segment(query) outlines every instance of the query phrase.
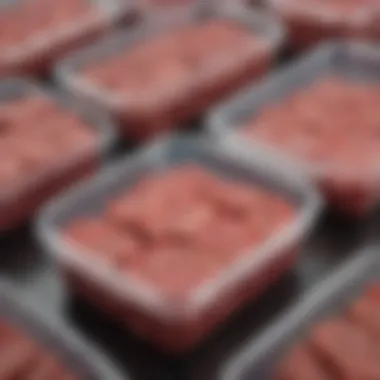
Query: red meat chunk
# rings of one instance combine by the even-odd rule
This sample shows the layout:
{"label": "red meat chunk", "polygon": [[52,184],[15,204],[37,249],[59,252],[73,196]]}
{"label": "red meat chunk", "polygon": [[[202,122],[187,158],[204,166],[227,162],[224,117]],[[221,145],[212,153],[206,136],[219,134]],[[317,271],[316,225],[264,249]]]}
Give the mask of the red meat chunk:
{"label": "red meat chunk", "polygon": [[65,232],[65,236],[73,242],[79,244],[86,249],[87,253],[89,253],[107,261],[114,265],[119,265],[132,259],[141,252],[137,241],[132,237],[119,231],[101,220],[95,219],[89,219],[87,220],[79,220],[74,223],[69,225]]}
{"label": "red meat chunk", "polygon": [[171,170],[159,176],[154,176],[141,180],[133,190],[110,203],[107,214],[110,221],[119,225],[137,228],[147,239],[154,239],[167,237],[185,241],[191,239],[193,235],[211,224],[214,218],[211,207],[201,200],[201,195],[213,179],[206,173],[194,167],[186,166],[180,169]]}
{"label": "red meat chunk", "polygon": [[[2,155],[8,155],[17,154],[28,167],[28,175],[34,175],[33,169],[38,169],[58,166],[69,159],[73,159],[78,154],[96,149],[97,140],[96,133],[89,127],[82,123],[80,119],[61,109],[52,101],[39,95],[33,96],[32,95],[17,101],[12,101],[0,107],[0,146],[9,147],[2,150]],[[7,165],[6,160],[2,160],[0,166],[1,172],[1,165]]]}
{"label": "red meat chunk", "polygon": [[46,74],[55,62],[64,56],[93,41],[114,22],[114,17],[109,17],[107,10],[90,0],[57,0],[53,2],[46,0],[25,0],[1,4],[0,14],[0,77],[19,76],[33,76]]}
{"label": "red meat chunk", "polygon": [[2,380],[26,379],[31,380],[49,380],[54,379],[58,380],[65,379],[77,379],[76,375],[72,374],[62,366],[58,359],[54,358],[51,353],[44,349],[22,332],[7,322],[0,321],[0,375]]}
{"label": "red meat chunk", "polygon": [[298,90],[287,99],[268,107],[250,121],[243,134],[249,139],[260,139],[308,168],[310,175],[315,178],[329,201],[338,208],[354,215],[361,215],[371,210],[376,200],[380,138],[379,117],[375,111],[380,105],[379,88],[374,85],[353,83],[332,77],[325,77],[302,90]]}
{"label": "red meat chunk", "polygon": [[146,139],[163,130],[171,129],[180,123],[193,119],[225,94],[241,86],[250,79],[258,77],[267,69],[270,60],[269,53],[270,45],[267,40],[251,34],[249,30],[235,22],[224,19],[215,19],[184,26],[155,36],[122,52],[118,51],[114,56],[89,65],[80,74],[90,86],[107,94],[116,101],[105,104],[120,122],[126,134],[135,139]]}
{"label": "red meat chunk", "polygon": [[344,380],[371,379],[378,379],[380,375],[380,368],[378,364],[380,357],[380,348],[378,342],[373,339],[373,335],[369,334],[363,329],[345,321],[336,319],[326,322],[316,327],[311,334],[311,342],[314,352],[324,363],[326,367],[330,368],[337,378]]}
{"label": "red meat chunk", "polygon": [[131,269],[131,273],[140,278],[145,282],[149,283],[169,298],[175,298],[186,299],[198,286],[207,281],[214,278],[220,271],[221,267],[219,263],[205,256],[194,253],[187,249],[163,246],[165,247],[158,247],[151,252],[139,265]]}
{"label": "red meat chunk", "polygon": [[33,370],[29,372],[28,377],[29,380],[41,380],[62,379],[75,379],[74,375],[69,374],[65,374],[65,372],[58,361],[54,358],[47,357],[42,360],[40,360],[38,364],[34,366]]}
{"label": "red meat chunk", "polygon": [[210,186],[206,194],[211,202],[216,204],[216,205],[221,211],[231,216],[244,217],[248,215],[252,212],[251,208],[257,207],[259,203],[258,198],[261,195],[257,189],[253,190],[249,185],[229,182],[221,180],[214,182],[213,186]]}
{"label": "red meat chunk", "polygon": [[[107,260],[117,267],[118,279],[125,274],[130,283],[157,294],[171,305],[184,305],[191,300],[204,300],[206,296],[213,293],[213,287],[233,266],[237,267],[243,254],[253,256],[256,251],[273,238],[278,229],[292,223],[296,215],[296,207],[278,195],[250,184],[236,183],[221,178],[202,168],[184,165],[142,177],[133,185],[108,200],[99,216],[70,222],[64,232],[66,237],[90,250],[92,255]],[[260,292],[279,273],[287,268],[293,257],[285,252],[285,258],[269,274],[270,268],[266,267],[267,272],[257,274],[234,293],[226,291],[227,302],[215,305],[215,310],[207,310],[200,320],[179,321],[179,326],[161,326],[161,321],[157,322],[155,316],[140,316],[140,311],[136,312],[111,296],[105,307],[112,315],[130,323],[134,330],[150,337],[155,341],[161,340],[173,347],[189,347],[209,329],[238,307],[251,294]],[[74,273],[72,277],[74,286],[79,286],[79,291],[89,296],[96,305],[104,307],[103,297],[110,291],[99,286],[92,290],[90,284],[85,288],[78,282],[80,275]],[[80,247],[73,252],[80,256]]]}
{"label": "red meat chunk", "polygon": [[373,284],[367,289],[366,296],[367,297],[374,301],[375,303],[380,304],[380,284],[374,283],[376,284]]}
{"label": "red meat chunk", "polygon": [[112,204],[108,214],[110,220],[118,225],[130,227],[142,235],[148,240],[164,238],[172,236],[182,240],[186,240],[204,226],[208,226],[213,217],[210,207],[206,205],[176,194],[172,198],[170,197],[150,194],[149,197],[143,197],[139,200],[127,197],[118,202]]}
{"label": "red meat chunk", "polygon": [[279,366],[274,377],[275,380],[331,380],[334,378],[326,370],[312,353],[307,344],[302,343],[295,346]]}
{"label": "red meat chunk", "polygon": [[97,165],[97,160],[100,153],[99,138],[95,129],[85,124],[80,117],[73,114],[68,110],[62,107],[52,99],[35,91],[35,94],[29,93],[17,100],[3,102],[0,106],[0,201],[2,205],[0,213],[0,230],[8,230],[23,222],[47,199],[63,188],[88,175]]}
{"label": "red meat chunk", "polygon": [[[226,182],[197,167],[187,165],[143,178],[125,193],[121,194],[107,204],[104,219],[76,222],[65,232],[93,250],[102,250],[119,262],[127,250],[137,257],[139,250],[135,245],[143,246],[146,251],[155,252],[159,247],[167,247],[172,255],[183,250],[191,250],[209,258],[213,261],[225,265],[236,259],[240,255],[261,245],[282,227],[291,222],[296,213],[294,207],[275,194],[267,193],[262,189],[251,186]],[[184,260],[188,256],[178,253],[179,258]],[[92,237],[96,231],[97,238]],[[163,248],[158,250],[163,253]]]}
{"label": "red meat chunk", "polygon": [[286,24],[289,31],[289,40],[292,48],[297,51],[314,45],[324,40],[335,38],[347,37],[376,38],[376,29],[375,25],[378,18],[378,6],[375,0],[333,0],[329,1],[313,0],[291,0],[287,1],[272,1],[272,10],[279,15]]}
{"label": "red meat chunk", "polygon": [[258,229],[253,226],[251,227],[244,222],[234,220],[230,221],[221,220],[208,228],[202,231],[198,238],[194,243],[198,250],[204,254],[214,258],[226,265],[231,262],[237,259],[248,252],[251,252],[253,248],[258,246],[262,243],[264,238]]}
{"label": "red meat chunk", "polygon": [[[0,48],[6,48],[17,47],[24,44],[25,40],[32,42],[32,37],[35,37],[42,33],[54,33],[54,28],[60,28],[76,21],[85,15],[94,11],[87,0],[70,0],[51,2],[47,0],[32,0],[25,2],[20,2],[17,6],[9,7],[1,10],[0,17]],[[42,8],[45,12],[40,12]]]}
{"label": "red meat chunk", "polygon": [[380,337],[380,304],[375,303],[374,301],[368,298],[363,297],[356,302],[354,304],[349,310],[348,315],[349,320],[359,325],[368,331],[369,334],[373,334]]}

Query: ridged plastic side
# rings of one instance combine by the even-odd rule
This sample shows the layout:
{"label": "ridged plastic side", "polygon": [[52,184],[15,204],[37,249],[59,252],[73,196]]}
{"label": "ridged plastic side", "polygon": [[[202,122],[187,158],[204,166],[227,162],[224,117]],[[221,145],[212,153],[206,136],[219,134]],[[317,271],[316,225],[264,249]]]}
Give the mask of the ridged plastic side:
{"label": "ridged plastic side", "polygon": [[54,319],[46,318],[38,312],[37,305],[33,305],[15,289],[10,285],[6,283],[0,283],[0,318],[8,321],[23,330],[27,334],[33,337],[37,343],[61,360],[64,365],[75,374],[78,374],[82,379],[91,380],[116,380],[129,379],[128,375],[121,375],[107,358],[101,352],[94,349],[92,344],[81,338],[67,325]]}
{"label": "ridged plastic side", "polygon": [[316,323],[325,317],[338,313],[358,297],[369,283],[380,280],[380,262],[378,258],[378,247],[374,247],[362,252],[358,252],[357,257],[320,282],[310,291],[305,293],[290,310],[283,315],[259,337],[248,342],[244,348],[220,370],[220,380],[247,380],[251,379],[270,380],[280,360],[298,339]]}
{"label": "ridged plastic side", "polygon": [[87,149],[79,149],[77,153],[69,157],[64,157],[56,162],[51,164],[49,168],[34,175],[26,176],[14,185],[2,188],[0,194],[0,206],[2,211],[0,218],[0,230],[11,228],[22,222],[34,212],[34,207],[39,205],[45,198],[45,192],[47,197],[64,187],[69,186],[80,177],[82,171],[84,176],[99,166],[109,153],[116,139],[116,133],[113,123],[107,114],[90,106],[77,102],[69,97],[27,79],[19,78],[11,78],[0,81],[0,100],[3,104],[20,99],[24,96],[33,95],[41,95],[55,102],[65,110],[77,116],[97,132],[97,144]]}
{"label": "ridged plastic side", "polygon": [[222,18],[231,19],[248,28],[254,33],[265,38],[269,48],[270,59],[274,59],[282,46],[285,38],[285,32],[282,24],[267,15],[254,12],[247,13],[237,9],[231,9],[227,7],[217,6],[206,1],[199,2],[188,8],[171,12],[161,12],[156,16],[148,17],[137,26],[125,32],[118,33],[113,36],[91,46],[65,59],[56,66],[55,75],[59,84],[70,93],[81,98],[105,108],[113,113],[120,113],[126,100],[111,92],[105,90],[83,76],[81,71],[92,64],[100,60],[104,60],[152,37],[163,32],[172,30],[182,25],[188,25],[205,19]]}
{"label": "ridged plastic side", "polygon": [[[41,75],[49,71],[56,62],[64,56],[85,46],[93,42],[119,25],[125,25],[137,12],[137,8],[133,0],[89,0],[90,3],[97,8],[97,12],[91,12],[72,21],[54,27],[35,35],[32,39],[27,39],[23,42],[18,43],[6,48],[1,49],[0,54],[0,76],[4,78],[13,75]],[[10,4],[6,4],[6,7],[17,7],[19,2],[13,2]]]}
{"label": "ridged plastic side", "polygon": [[[235,139],[249,149],[258,146],[265,148],[280,160],[287,160],[323,187],[323,181],[334,176],[329,165],[318,165],[308,164],[301,160],[281,152],[280,148],[275,147],[258,138],[254,139],[248,139],[238,130],[245,126],[247,121],[258,115],[267,106],[273,105],[290,96],[296,91],[304,88],[320,78],[333,75],[351,82],[368,83],[380,83],[380,53],[375,45],[357,42],[331,42],[320,46],[291,64],[230,98],[209,113],[207,120],[207,128],[211,135],[219,139]],[[332,198],[331,203],[346,212],[359,216],[372,210],[378,199],[378,185],[380,178],[380,173],[377,169],[369,178],[364,178],[371,185],[368,191],[363,192],[363,199],[356,199],[349,193],[354,190],[347,185],[347,194],[340,194],[340,199],[336,196]],[[329,188],[321,189],[329,199]],[[351,202],[343,202],[345,195]]]}
{"label": "ridged plastic side", "polygon": [[[183,137],[174,137],[158,141],[142,151],[121,160],[104,171],[95,178],[54,201],[43,210],[37,222],[37,235],[52,257],[65,267],[70,267],[85,277],[98,284],[124,302],[166,321],[178,321],[190,319],[210,307],[226,293],[248,278],[257,275],[262,267],[278,260],[284,252],[298,245],[313,226],[321,204],[319,195],[311,185],[302,177],[294,173],[291,167],[273,162],[263,151],[248,152],[241,149],[232,142],[219,145],[203,139],[187,139]],[[102,210],[106,202],[121,191],[130,187],[142,176],[152,172],[160,171],[188,162],[198,164],[222,176],[236,178],[251,183],[256,183],[281,194],[297,205],[298,210],[297,217],[290,225],[275,234],[272,239],[253,252],[249,252],[223,272],[220,276],[194,290],[192,296],[183,304],[168,300],[164,296],[145,284],[136,282],[113,269],[108,269],[102,264],[86,258],[86,254],[63,239],[61,229],[69,221],[80,216],[97,214]]]}

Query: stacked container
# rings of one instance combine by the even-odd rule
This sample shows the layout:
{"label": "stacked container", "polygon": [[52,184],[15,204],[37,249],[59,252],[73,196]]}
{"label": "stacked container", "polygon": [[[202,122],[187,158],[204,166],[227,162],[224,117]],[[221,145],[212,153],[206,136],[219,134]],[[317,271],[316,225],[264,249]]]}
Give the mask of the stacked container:
{"label": "stacked container", "polygon": [[120,34],[93,46],[66,60],[57,69],[56,75],[60,85],[74,95],[109,111],[121,123],[121,132],[126,137],[141,140],[163,131],[171,130],[198,117],[211,106],[231,92],[266,73],[275,61],[276,55],[283,42],[284,34],[282,27],[270,18],[257,14],[246,14],[238,9],[227,9],[228,7],[210,7],[206,1],[188,8],[167,13],[163,12],[160,16],[149,18],[131,31]]}
{"label": "stacked container", "polygon": [[224,380],[239,380],[256,379],[269,380],[275,378],[275,374],[284,358],[296,344],[311,332],[313,327],[324,320],[342,315],[371,285],[379,284],[379,261],[377,257],[377,247],[373,247],[365,251],[359,251],[356,258],[345,264],[337,271],[321,281],[310,291],[305,294],[283,315],[279,318],[257,338],[247,343],[241,351],[221,369],[220,378]]}
{"label": "stacked container", "polygon": [[[155,143],[141,152],[109,168],[95,179],[71,192],[59,201],[48,206],[42,213],[38,223],[38,236],[66,274],[72,289],[90,299],[93,303],[112,314],[116,319],[125,323],[137,333],[163,349],[176,352],[193,347],[226,319],[236,309],[257,296],[286,271],[290,270],[297,259],[301,242],[312,226],[319,208],[319,196],[307,182],[290,168],[276,165],[261,152],[244,154],[234,145],[220,145],[205,141],[174,138]],[[113,265],[107,265],[84,247],[66,239],[64,232],[69,223],[84,217],[100,215],[107,203],[125,189],[131,189],[145,174],[162,173],[171,168],[180,168],[189,163],[210,171],[219,177],[261,187],[267,191],[280,195],[295,207],[296,213],[289,223],[275,232],[260,246],[253,249],[249,247],[226,267],[222,267],[215,275],[207,277],[184,297],[172,297],[129,273]],[[188,267],[178,268],[186,276]],[[173,276],[175,272],[167,271],[167,277]]]}
{"label": "stacked container", "polygon": [[[46,371],[51,370],[50,375],[58,379],[58,374],[53,367],[57,361],[59,367],[68,371],[70,378],[92,380],[118,380],[129,378],[119,374],[105,356],[90,347],[90,343],[78,338],[76,334],[62,322],[52,318],[48,320],[37,311],[36,305],[31,305],[30,301],[21,296],[18,291],[7,284],[0,283],[0,314],[2,331],[4,335],[4,323],[17,330],[34,344],[41,348],[46,357],[45,368],[34,368],[40,376],[49,375]],[[22,368],[17,368],[17,361],[21,361],[23,357],[12,355],[15,352],[10,349],[2,353],[2,359],[8,358],[7,363],[2,362],[9,374],[17,372],[21,376]],[[32,371],[32,364],[29,360],[29,376],[38,374]]]}
{"label": "stacked container", "polygon": [[[376,104],[379,79],[380,55],[375,45],[343,42],[324,44],[284,69],[268,77],[259,84],[255,85],[227,101],[211,114],[208,125],[212,134],[222,139],[227,138],[236,139],[248,149],[252,149],[257,146],[264,146],[279,160],[289,160],[318,184],[331,205],[349,215],[362,216],[373,210],[379,200],[380,171],[377,163],[376,132]],[[341,151],[347,153],[338,165],[333,159],[333,155]],[[349,106],[343,104],[348,94],[354,94],[357,100]],[[324,131],[331,134],[330,138],[322,140]],[[302,125],[297,118],[300,114],[303,124],[302,130],[297,127]],[[341,120],[342,130],[338,129],[336,120]],[[259,133],[255,132],[256,127],[261,128]],[[352,121],[363,126],[352,125]],[[348,155],[350,148],[353,154]],[[274,121],[278,113],[279,119]]]}
{"label": "stacked container", "polygon": [[[5,231],[18,226],[27,220],[44,201],[64,188],[91,174],[101,166],[103,158],[109,153],[115,138],[115,133],[112,123],[107,115],[100,111],[74,102],[68,97],[24,79],[6,79],[0,82],[1,109],[0,114],[2,128],[0,136],[1,152],[0,175],[1,179],[0,200],[0,231]],[[70,143],[71,149],[62,150],[62,154],[58,155],[58,145],[63,147],[65,140]],[[80,130],[69,128],[72,122],[84,127]],[[59,119],[54,117],[58,111],[60,115]],[[53,143],[57,144],[57,149],[52,149]],[[75,131],[73,137],[68,134]]]}
{"label": "stacked container", "polygon": [[379,7],[376,1],[345,1],[337,0],[331,1],[309,0],[267,0],[268,8],[280,17],[288,27],[291,47],[296,50],[304,49],[322,41],[327,39],[344,37],[372,39],[377,39],[379,36],[379,29],[378,25],[379,15]]}
{"label": "stacked container", "polygon": [[39,75],[44,74],[60,59],[65,55],[93,41],[107,32],[114,26],[127,22],[134,11],[131,2],[123,0],[65,0],[53,1],[40,0],[22,1],[8,1],[0,3],[0,23],[1,27],[0,48],[0,76],[21,75]]}

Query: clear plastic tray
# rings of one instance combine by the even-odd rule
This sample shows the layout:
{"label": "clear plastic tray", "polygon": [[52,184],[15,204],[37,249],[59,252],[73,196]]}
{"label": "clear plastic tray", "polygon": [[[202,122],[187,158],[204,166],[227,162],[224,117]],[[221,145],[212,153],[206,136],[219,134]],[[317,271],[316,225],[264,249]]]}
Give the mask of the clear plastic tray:
{"label": "clear plastic tray", "polygon": [[310,4],[297,0],[265,0],[268,8],[280,17],[288,27],[291,47],[296,50],[303,49],[327,39],[343,37],[376,37],[376,24],[378,21],[378,15],[376,15],[376,5],[367,7],[363,4],[357,3],[357,10],[344,14],[341,10],[334,8],[334,4],[327,2],[320,2],[316,1],[315,4]]}
{"label": "clear plastic tray", "polygon": [[231,7],[238,7],[242,8],[242,7],[247,11],[265,11],[269,10],[268,4],[268,0],[210,0],[213,1],[213,6],[219,6],[221,5]]}
{"label": "clear plastic tray", "polygon": [[[218,138],[236,139],[248,148],[260,146],[265,146],[273,155],[282,160],[287,160],[304,172],[317,182],[331,177],[328,167],[321,168],[306,164],[283,154],[277,149],[258,139],[248,141],[239,133],[238,129],[244,127],[247,121],[259,113],[265,106],[279,102],[291,95],[297,90],[304,88],[318,79],[328,75],[335,75],[350,81],[363,82],[380,82],[380,53],[375,45],[356,42],[332,42],[323,44],[308,54],[260,82],[235,95],[212,111],[208,117],[207,123],[209,132]],[[364,208],[369,212],[378,200],[380,171],[375,178],[368,179],[372,187],[369,193],[363,197],[363,203],[368,205]],[[342,210],[350,211],[350,205],[342,204]]]}
{"label": "clear plastic tray", "polygon": [[363,252],[358,252],[358,257],[348,263],[317,285],[309,292],[305,293],[297,302],[293,308],[282,316],[256,339],[247,343],[245,347],[230,360],[220,372],[220,380],[246,380],[250,379],[273,380],[272,374],[278,366],[279,362],[292,346],[313,326],[324,318],[340,312],[360,295],[369,283],[380,280],[380,262],[378,258],[378,247],[373,247]]}
{"label": "clear plastic tray", "polygon": [[[281,24],[275,22],[272,18],[254,13],[247,14],[237,9],[230,9],[220,6],[211,6],[208,1],[196,3],[188,8],[171,12],[162,12],[156,17],[149,17],[137,27],[127,32],[121,33],[92,46],[66,59],[56,67],[56,77],[61,86],[71,93],[96,105],[106,109],[121,122],[123,131],[128,135],[137,134],[143,129],[150,129],[143,125],[134,126],[134,115],[128,115],[128,97],[104,89],[82,75],[82,71],[95,63],[114,56],[130,49],[136,45],[165,32],[173,31],[177,28],[211,19],[227,19],[235,21],[263,38],[265,43],[257,45],[257,64],[252,64],[251,72],[233,83],[225,79],[226,73],[221,76],[218,86],[227,87],[223,90],[215,90],[215,94],[205,96],[202,92],[202,85],[205,81],[205,77],[213,77],[214,68],[210,67],[208,74],[195,76],[190,86],[170,86],[170,93],[175,91],[172,96],[164,96],[169,99],[162,105],[162,97],[157,96],[152,101],[152,110],[147,111],[143,116],[154,114],[150,117],[156,125],[161,119],[165,119],[165,126],[161,129],[168,129],[198,116],[211,104],[230,91],[232,87],[237,88],[248,81],[265,73],[273,62],[284,40],[285,33]],[[166,110],[161,112],[155,109],[160,107]],[[171,105],[165,103],[173,103],[174,98],[176,104]],[[206,85],[210,88],[210,82]]]}
{"label": "clear plastic tray", "polygon": [[[15,75],[36,75],[45,74],[57,60],[70,53],[92,42],[98,37],[117,26],[128,22],[135,11],[135,7],[131,0],[87,0],[98,8],[99,12],[94,12],[77,19],[58,27],[52,27],[36,35],[29,39],[28,38],[18,44],[6,49],[0,49],[0,77]],[[11,7],[17,7],[25,1],[23,0],[8,0],[0,5],[0,13],[4,9]]]}
{"label": "clear plastic tray", "polygon": [[0,81],[0,102],[6,102],[19,99],[24,96],[36,94],[51,99],[64,109],[84,120],[89,127],[93,127],[98,132],[98,141],[94,148],[79,150],[76,154],[69,157],[64,157],[54,165],[50,166],[35,176],[28,176],[21,180],[15,186],[0,189],[0,231],[12,228],[22,223],[48,198],[82,177],[87,176],[99,167],[110,151],[116,139],[115,127],[106,113],[75,101],[66,96],[31,81],[20,78],[10,78]]}
{"label": "clear plastic tray", "polygon": [[[243,152],[235,142],[219,144],[202,139],[187,139],[183,137],[175,137],[168,139],[160,140],[137,154],[123,159],[117,164],[110,167],[96,178],[70,192],[45,208],[38,219],[37,234],[43,245],[64,270],[68,269],[83,281],[88,281],[87,287],[96,287],[104,294],[103,299],[115,298],[120,306],[116,312],[120,314],[120,308],[128,307],[138,311],[136,320],[119,315],[119,319],[126,319],[127,324],[165,350],[184,350],[197,343],[236,308],[258,294],[247,294],[247,290],[261,292],[273,281],[291,266],[297,258],[299,245],[313,226],[321,204],[318,192],[301,176],[293,172],[291,168],[274,162],[263,152]],[[105,267],[104,265],[86,257],[85,253],[67,242],[62,235],[62,227],[75,218],[100,213],[107,201],[135,183],[143,175],[164,170],[188,162],[200,165],[222,176],[240,179],[249,183],[257,183],[286,197],[295,204],[299,211],[293,222],[275,235],[259,249],[244,255],[219,276],[208,281],[195,290],[186,301],[174,301],[152,288]],[[215,310],[228,311],[220,317]],[[99,303],[99,295],[95,301]]]}
{"label": "clear plastic tray", "polygon": [[128,375],[120,375],[109,360],[104,355],[93,348],[94,345],[81,338],[63,322],[58,321],[54,319],[48,319],[39,312],[35,304],[32,305],[19,291],[6,283],[0,283],[0,319],[8,321],[23,331],[29,336],[33,337],[37,342],[51,354],[55,355],[69,371],[79,376],[84,380],[114,380],[129,379]]}
{"label": "clear plastic tray", "polygon": [[212,0],[148,0],[139,0],[139,10],[141,11],[145,18],[152,17],[153,19],[161,16],[166,17],[170,17],[170,14],[186,13],[190,10],[198,7],[201,5],[204,7],[212,5]]}
{"label": "clear plastic tray", "polygon": [[281,27],[283,35],[283,43],[285,46],[288,42],[288,32],[286,24],[283,21],[276,13],[272,11],[268,4],[268,0],[210,0],[210,7],[214,7],[223,8],[227,11],[243,12],[243,13],[252,15],[252,17],[261,17],[267,20],[267,23],[274,25],[278,25]]}

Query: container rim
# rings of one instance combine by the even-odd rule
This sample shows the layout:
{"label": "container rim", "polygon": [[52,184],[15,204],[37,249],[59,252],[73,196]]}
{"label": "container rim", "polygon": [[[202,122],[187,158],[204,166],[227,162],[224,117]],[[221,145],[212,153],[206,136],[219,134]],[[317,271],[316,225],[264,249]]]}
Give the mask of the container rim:
{"label": "container rim", "polygon": [[56,44],[60,44],[65,41],[70,40],[78,36],[95,27],[100,27],[103,25],[107,28],[119,23],[129,15],[134,15],[136,8],[133,0],[89,0],[89,2],[94,3],[96,7],[100,10],[99,14],[88,13],[82,16],[79,21],[76,19],[55,28],[53,34],[51,30],[42,31],[35,35],[32,40],[28,39],[22,42],[4,50],[4,54],[8,62],[17,62],[35,54],[41,50],[45,51],[49,47]]}
{"label": "container rim", "polygon": [[[97,377],[101,380],[115,380],[130,379],[128,374],[122,375],[117,370],[113,363],[102,351],[94,348],[94,344],[85,339],[83,336],[79,337],[79,333],[70,326],[64,321],[60,321],[56,318],[46,318],[38,308],[36,304],[33,304],[30,300],[11,284],[4,280],[0,280],[0,298],[1,302],[12,307],[13,311],[10,314],[17,314],[21,315],[32,325],[36,326],[51,336],[57,339],[60,345],[62,346],[74,355],[75,354],[84,358],[87,366],[91,366],[91,371],[95,372]],[[22,328],[28,332],[28,326]],[[36,334],[36,340],[38,340],[38,334]]]}
{"label": "container rim", "polygon": [[105,89],[81,75],[80,71],[98,60],[104,60],[111,56],[119,54],[121,49],[128,50],[136,41],[140,42],[154,37],[158,34],[171,31],[187,24],[205,19],[222,18],[231,19],[244,26],[255,34],[262,35],[266,41],[265,46],[271,55],[275,55],[285,43],[287,33],[284,24],[276,17],[266,12],[252,11],[248,12],[237,7],[219,7],[200,1],[185,11],[163,13],[158,17],[147,17],[129,30],[122,30],[115,32],[96,42],[68,56],[57,63],[53,74],[57,81],[66,89],[99,103],[103,104],[112,109],[120,107],[121,98],[111,91]]}
{"label": "container rim", "polygon": [[[315,66],[318,62],[330,59],[334,59],[342,61],[347,60],[355,60],[358,64],[369,65],[380,68],[380,52],[375,43],[352,40],[337,39],[320,44],[309,52],[304,53],[302,56],[271,74],[248,86],[226,99],[210,110],[206,116],[206,121],[205,123],[208,134],[218,139],[235,139],[248,149],[265,149],[273,156],[280,160],[286,161],[290,164],[298,168],[305,175],[310,177],[313,181],[330,176],[329,166],[316,167],[286,153],[282,153],[280,149],[259,138],[251,139],[248,140],[240,135],[239,129],[244,123],[236,124],[231,119],[231,115],[236,112],[245,103],[255,103],[255,99],[260,95],[262,91],[270,87],[275,89],[279,87],[282,82],[288,78],[293,78],[300,72],[304,72],[306,68]],[[373,175],[373,182],[375,185],[380,182],[380,168]],[[278,100],[273,102],[269,101],[268,104],[277,104]]]}
{"label": "container rim", "polygon": [[[157,318],[171,321],[190,318],[202,311],[213,303],[224,290],[226,286],[234,286],[237,278],[241,279],[252,275],[268,262],[275,259],[281,252],[280,247],[285,247],[304,238],[313,226],[323,203],[320,194],[306,178],[286,165],[273,166],[274,173],[271,177],[274,182],[278,181],[278,176],[285,170],[289,170],[291,180],[297,184],[297,189],[302,189],[303,199],[299,214],[289,226],[280,230],[266,243],[261,247],[255,250],[255,254],[250,250],[245,254],[230,267],[224,271],[213,281],[202,283],[185,302],[180,303],[168,300],[154,288],[126,276],[121,276],[101,265],[96,266],[93,261],[91,266],[79,252],[84,250],[67,243],[61,238],[59,228],[53,225],[54,217],[60,214],[61,210],[69,204],[74,204],[76,199],[82,195],[87,194],[89,189],[101,187],[105,182],[110,181],[118,175],[128,161],[131,168],[138,162],[143,159],[148,151],[160,152],[162,147],[168,147],[190,140],[179,137],[163,137],[145,149],[132,155],[120,159],[101,174],[83,183],[65,194],[57,201],[53,200],[42,209],[36,223],[36,233],[39,241],[48,248],[48,252],[59,262],[71,265],[105,287],[125,301],[133,303],[136,307],[152,312],[153,308]],[[252,159],[262,160],[269,165],[273,165],[265,152],[246,152],[233,142],[227,144],[224,142],[222,146],[215,142],[211,145],[217,154],[224,154],[223,158],[232,159],[241,165],[249,166]],[[210,141],[196,139],[191,139],[196,149],[210,149]]]}
{"label": "container rim", "polygon": [[358,250],[353,259],[341,265],[337,271],[329,274],[296,300],[294,305],[289,309],[285,310],[274,322],[259,335],[249,340],[225,365],[220,368],[219,377],[222,380],[239,380],[243,379],[244,373],[251,367],[258,366],[263,359],[280,340],[289,332],[295,330],[302,320],[306,319],[310,313],[314,311],[317,306],[326,299],[332,297],[340,291],[350,279],[351,279],[359,272],[366,272],[375,265],[380,266],[380,261],[376,256],[374,252],[379,248],[375,245]]}
{"label": "container rim", "polygon": [[78,119],[82,120],[91,114],[91,119],[96,120],[96,123],[84,123],[87,127],[96,131],[97,135],[97,142],[91,149],[87,149],[80,152],[71,157],[68,157],[53,168],[45,171],[41,175],[30,178],[26,178],[15,187],[12,187],[9,191],[0,189],[0,201],[5,203],[5,200],[13,198],[29,189],[39,185],[42,181],[41,178],[51,175],[59,170],[63,170],[89,154],[95,153],[100,158],[105,157],[110,151],[117,139],[117,135],[116,128],[111,118],[106,111],[97,109],[81,102],[77,102],[65,93],[47,86],[31,78],[25,77],[10,77],[0,80],[0,92],[4,92],[4,99],[12,100],[12,98],[7,92],[8,87],[21,94],[15,97],[16,100],[24,95],[40,95],[55,104],[63,110],[74,115]]}

